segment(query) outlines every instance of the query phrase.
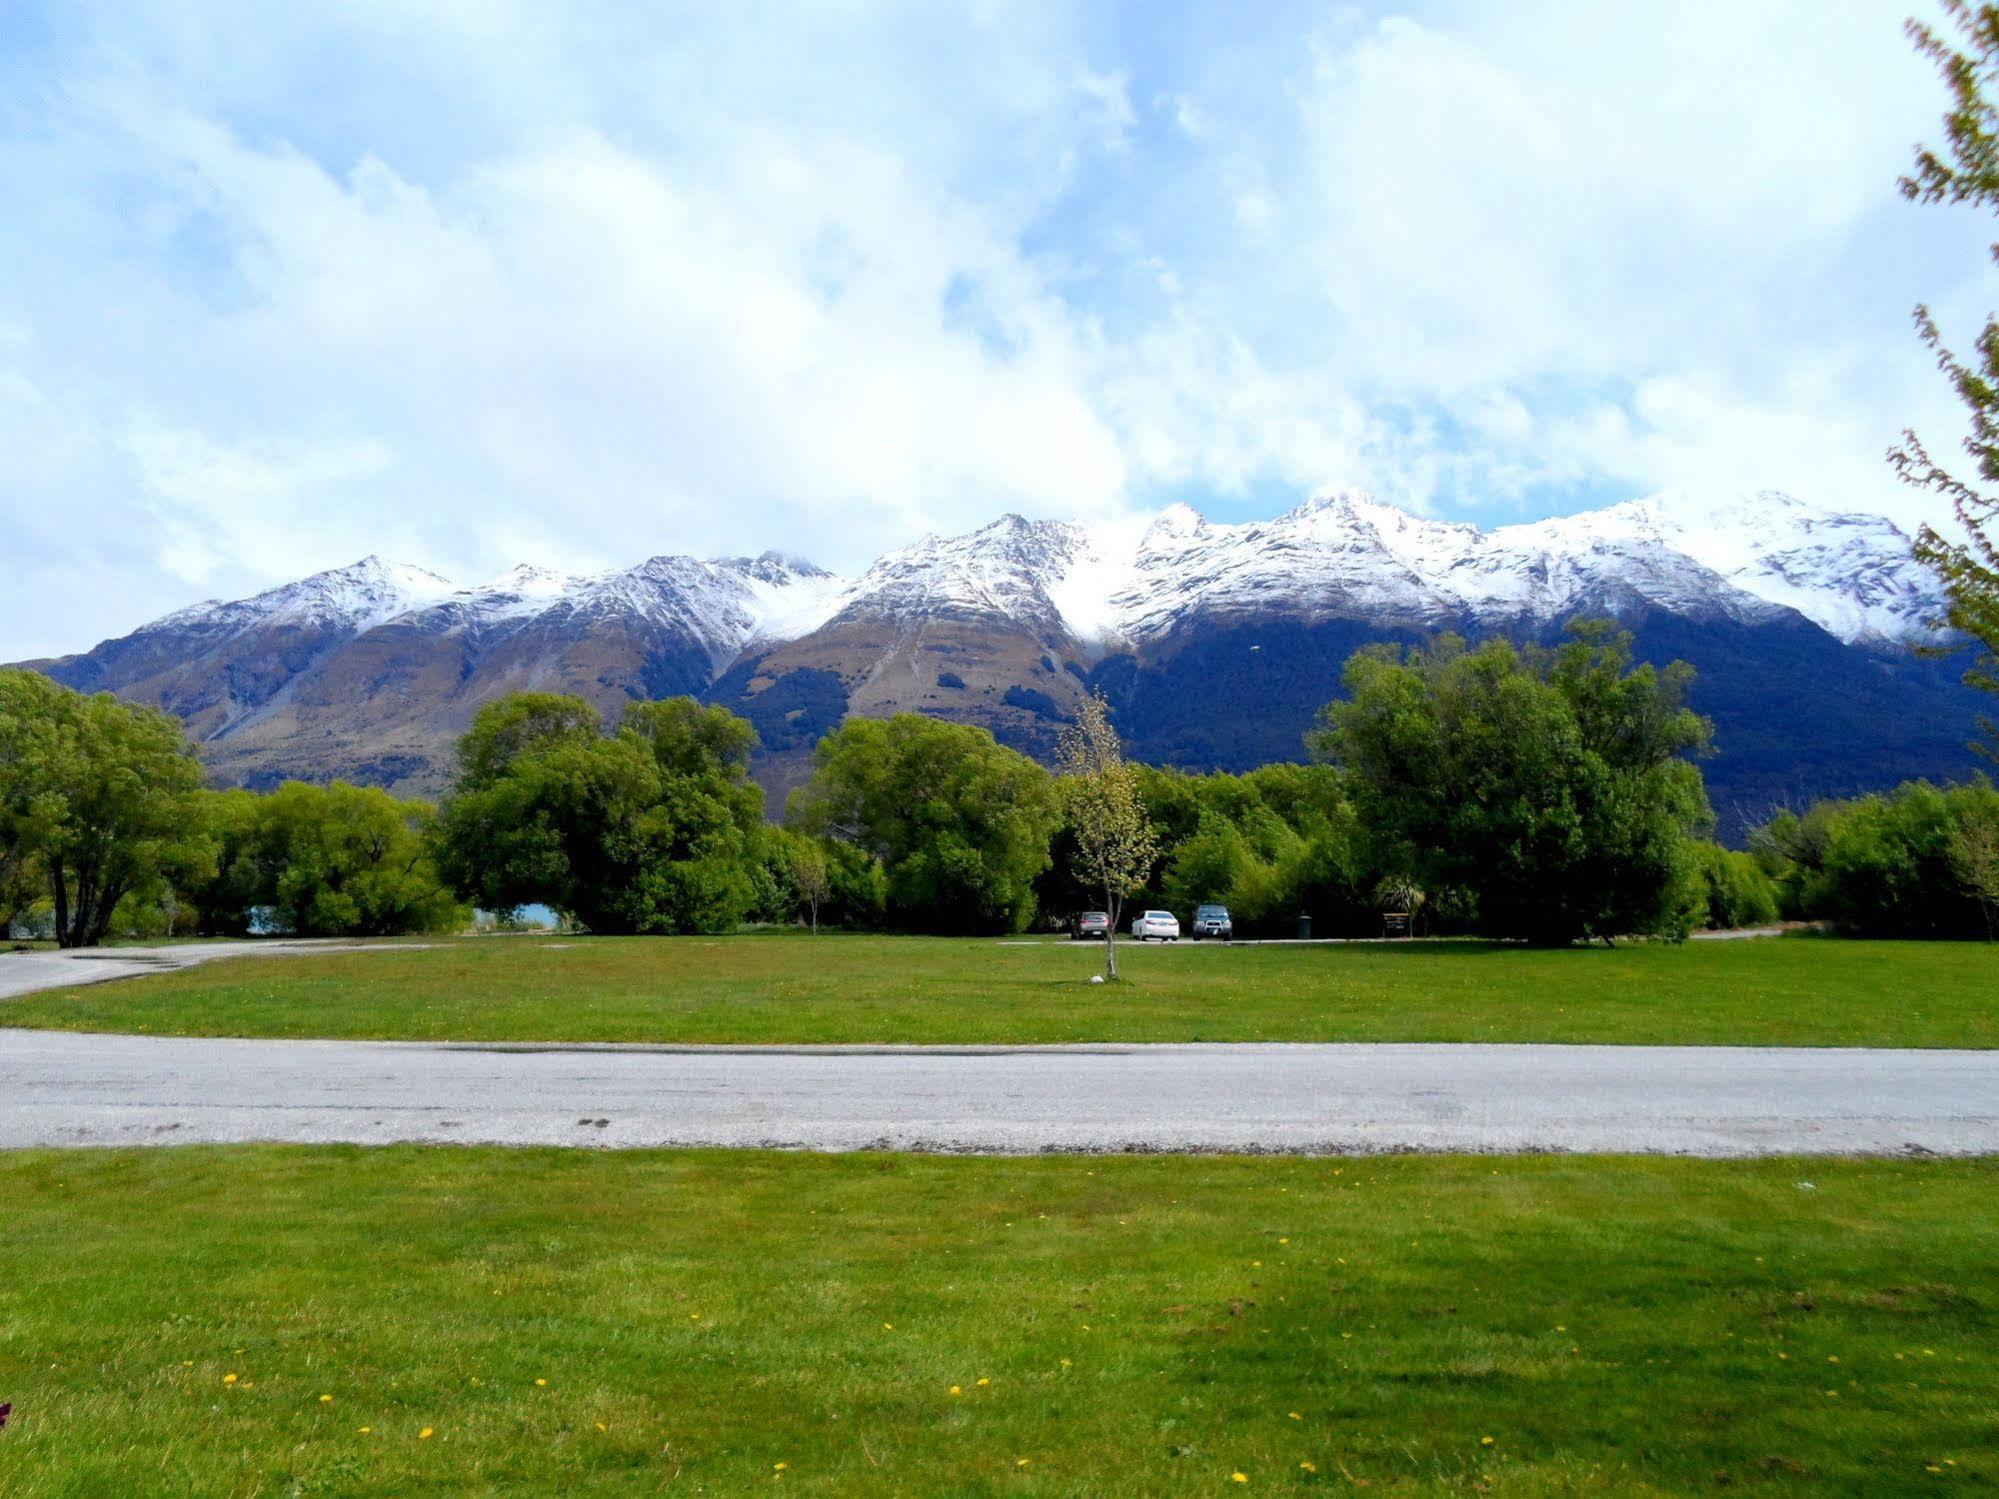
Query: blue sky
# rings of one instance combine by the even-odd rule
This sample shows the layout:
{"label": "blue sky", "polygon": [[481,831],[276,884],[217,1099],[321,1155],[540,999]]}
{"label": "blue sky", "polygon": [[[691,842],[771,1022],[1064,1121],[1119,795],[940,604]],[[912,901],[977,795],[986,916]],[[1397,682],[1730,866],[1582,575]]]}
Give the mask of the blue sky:
{"label": "blue sky", "polygon": [[1018,512],[1071,517],[1189,502],[1219,520],[1275,513],[1317,487],[1357,484],[1408,507],[1491,525],[1682,486],[1795,494],[1917,518],[1880,456],[1907,422],[1947,447],[1960,426],[1907,318],[1923,298],[1967,341],[1993,299],[1989,221],[1901,202],[1893,181],[1942,113],[1940,85],[1899,34],[1907,0],[1286,4],[548,4],[538,0],[289,0],[286,5],[12,0],[0,14],[0,470],[0,659],[79,648],[200,597],[238,594],[375,551],[473,582],[524,559],[572,569],[776,547],[849,568],[892,544]]}

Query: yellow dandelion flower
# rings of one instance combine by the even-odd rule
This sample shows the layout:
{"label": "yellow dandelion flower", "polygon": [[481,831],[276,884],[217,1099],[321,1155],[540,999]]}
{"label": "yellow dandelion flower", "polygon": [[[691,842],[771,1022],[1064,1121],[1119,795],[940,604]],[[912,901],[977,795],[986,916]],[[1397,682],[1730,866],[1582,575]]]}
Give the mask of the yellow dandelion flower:
{"label": "yellow dandelion flower", "polygon": [[889,1322],[884,1322],[883,1325],[884,1330],[893,1330],[893,1324]]}
{"label": "yellow dandelion flower", "polygon": [[987,1377],[981,1377],[975,1383],[981,1387],[989,1386],[991,1380]]}
{"label": "yellow dandelion flower", "polygon": [[1287,1245],[1291,1241],[1286,1237],[1281,1237],[1276,1241],[1281,1245]]}
{"label": "yellow dandelion flower", "polygon": [[779,1461],[774,1464],[774,1471],[782,1472],[787,1469],[788,1463],[783,1461]]}
{"label": "yellow dandelion flower", "polygon": [[358,1428],[359,1434],[369,1434],[372,1430],[371,1426],[363,1425]]}
{"label": "yellow dandelion flower", "polygon": [[1832,1363],[1837,1363],[1841,1361],[1837,1355],[1832,1355],[1827,1357],[1827,1362]]}
{"label": "yellow dandelion flower", "polygon": [[596,1429],[601,1432],[604,1432],[608,1430],[607,1425],[603,1422],[600,1421],[595,1423]]}
{"label": "yellow dandelion flower", "polygon": [[330,1394],[321,1394],[319,1397],[319,1403],[332,1403],[334,1397]]}
{"label": "yellow dandelion flower", "polygon": [[184,1360],[182,1367],[192,1367],[194,1361],[190,1360]]}
{"label": "yellow dandelion flower", "polygon": [[1489,1435],[1481,1437],[1481,1446],[1491,1446],[1495,1444],[1495,1439]]}
{"label": "yellow dandelion flower", "polygon": [[1308,1460],[1300,1462],[1299,1466],[1302,1471],[1309,1473],[1317,1473],[1316,1465]]}
{"label": "yellow dandelion flower", "polygon": [[429,1440],[433,1435],[433,1428],[429,1427],[423,1427],[418,1434],[419,1440]]}
{"label": "yellow dandelion flower", "polygon": [[538,1378],[534,1381],[537,1387],[545,1387],[548,1381],[544,1378]]}
{"label": "yellow dandelion flower", "polygon": [[951,1385],[948,1392],[952,1396],[958,1396],[962,1394],[961,1386],[956,1385]]}
{"label": "yellow dandelion flower", "polygon": [[233,1384],[238,1382],[239,1376],[233,1372],[229,1372],[223,1378],[223,1383],[228,1384]]}
{"label": "yellow dandelion flower", "polygon": [[1066,1368],[1071,1367],[1071,1360],[1065,1357],[1060,1360],[1061,1367]]}
{"label": "yellow dandelion flower", "polygon": [[1027,1457],[1022,1457],[1016,1460],[1016,1468],[1023,1468],[1030,1465],[1031,1459]]}
{"label": "yellow dandelion flower", "polygon": [[1247,1484],[1249,1480],[1248,1476],[1242,1472],[1238,1471],[1231,1474],[1231,1481],[1240,1484]]}

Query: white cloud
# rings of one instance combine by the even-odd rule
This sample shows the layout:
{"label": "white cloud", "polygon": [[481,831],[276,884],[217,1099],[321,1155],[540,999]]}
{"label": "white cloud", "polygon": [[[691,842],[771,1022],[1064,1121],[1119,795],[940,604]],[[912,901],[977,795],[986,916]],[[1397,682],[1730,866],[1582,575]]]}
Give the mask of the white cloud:
{"label": "white cloud", "polygon": [[825,3],[685,10],[304,0],[252,19],[204,0],[83,1],[46,12],[45,43],[0,60],[0,176],[17,211],[0,217],[0,512],[19,562],[0,598],[0,657],[83,644],[207,591],[237,592],[377,550],[471,578],[528,558],[570,568],[777,545],[846,566],[922,531],[976,525],[997,512],[1112,513],[1174,493],[1242,506],[1331,483],[1363,483],[1400,502],[1486,518],[1676,484],[1775,485],[1856,504],[1906,507],[1879,454],[1911,418],[1949,444],[1954,412],[1905,323],[1918,297],[1970,326],[1987,303],[1981,224],[1900,204],[1891,183],[1941,108],[1938,86],[1898,36],[1899,12],[1788,3],[1643,8],[1434,0],[1327,26],[1244,25],[1235,47],[1134,12],[1117,25],[1067,7]]}

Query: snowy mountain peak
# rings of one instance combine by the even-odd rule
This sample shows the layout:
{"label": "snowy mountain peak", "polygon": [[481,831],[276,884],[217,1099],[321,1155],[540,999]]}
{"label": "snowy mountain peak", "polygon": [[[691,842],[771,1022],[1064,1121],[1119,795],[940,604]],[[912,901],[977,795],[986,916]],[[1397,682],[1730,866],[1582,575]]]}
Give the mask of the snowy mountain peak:
{"label": "snowy mountain peak", "polygon": [[1920,637],[1941,608],[1933,580],[1911,557],[1908,535],[1884,517],[1828,510],[1776,491],[1752,495],[1670,491],[1596,510],[1491,530],[1415,515],[1355,489],[1327,489],[1271,520],[1218,524],[1180,503],[1147,517],[1121,514],[1080,523],[1006,515],[960,536],[930,536],[882,555],[858,577],[841,577],[773,550],[749,559],[658,555],[630,569],[575,576],[526,562],[486,584],[462,589],[431,571],[375,556],[231,603],[204,603],[166,617],[140,633],[153,637],[180,632],[214,643],[262,626],[307,628],[327,639],[357,636],[394,621],[431,634],[477,633],[484,640],[560,620],[696,644],[718,673],[746,652],[807,636],[836,617],[1000,622],[1039,636],[1067,636],[1088,652],[1145,644],[1204,620],[1263,617],[1342,619],[1410,629],[1503,629],[1557,623],[1580,612],[1666,612],[1757,621],[1792,609],[1847,642],[1896,643]]}
{"label": "snowy mountain peak", "polygon": [[371,555],[349,565],[326,570],[237,601],[210,600],[179,610],[148,626],[148,630],[197,630],[206,635],[229,637],[255,627],[288,627],[358,633],[452,592],[451,582],[422,568]]}
{"label": "snowy mountain peak", "polygon": [[825,579],[833,575],[809,561],[775,550],[766,550],[755,557],[714,558],[712,564],[779,587],[801,579]]}
{"label": "snowy mountain peak", "polygon": [[1175,502],[1159,512],[1145,533],[1146,542],[1163,541],[1190,536],[1206,528],[1208,522],[1192,506],[1184,502]]}
{"label": "snowy mountain peak", "polygon": [[1891,642],[1916,639],[1942,611],[1935,581],[1913,558],[1909,535],[1885,516],[1825,509],[1780,491],[1766,490],[1750,496],[1696,492],[1679,489],[1523,528],[1534,529],[1563,546],[1643,541],[1681,553],[1757,599],[1796,610],[1843,640]]}

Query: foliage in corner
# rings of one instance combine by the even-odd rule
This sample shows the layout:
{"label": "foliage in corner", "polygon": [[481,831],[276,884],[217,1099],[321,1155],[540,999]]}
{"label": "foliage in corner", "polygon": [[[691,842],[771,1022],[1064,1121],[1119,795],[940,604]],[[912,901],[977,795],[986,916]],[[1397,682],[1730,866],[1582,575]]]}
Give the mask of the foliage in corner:
{"label": "foliage in corner", "polygon": [[[1977,689],[1999,691],[1999,493],[1976,486],[1999,484],[1999,317],[1988,315],[1970,359],[1961,358],[1946,345],[1929,307],[1919,304],[1914,313],[1917,330],[1967,410],[1970,430],[1962,446],[1972,461],[1977,483],[1962,479],[1937,463],[1912,429],[1888,457],[1905,482],[1948,498],[1966,538],[1955,542],[1926,524],[1919,533],[1915,555],[1937,575],[1945,589],[1946,613],[1935,627],[1960,632],[1977,652],[1963,679]],[[1906,28],[1919,50],[1936,63],[1950,92],[1951,108],[1943,120],[1946,142],[1943,151],[1919,148],[1914,171],[1898,184],[1905,198],[1925,204],[1966,204],[1999,212],[1999,43],[1999,4],[1939,0],[1955,40],[1922,22],[1910,20]],[[1977,747],[1988,756],[1999,755],[1999,720],[1981,715],[1978,721],[1988,742]],[[1999,242],[1991,250],[1999,261]]]}

